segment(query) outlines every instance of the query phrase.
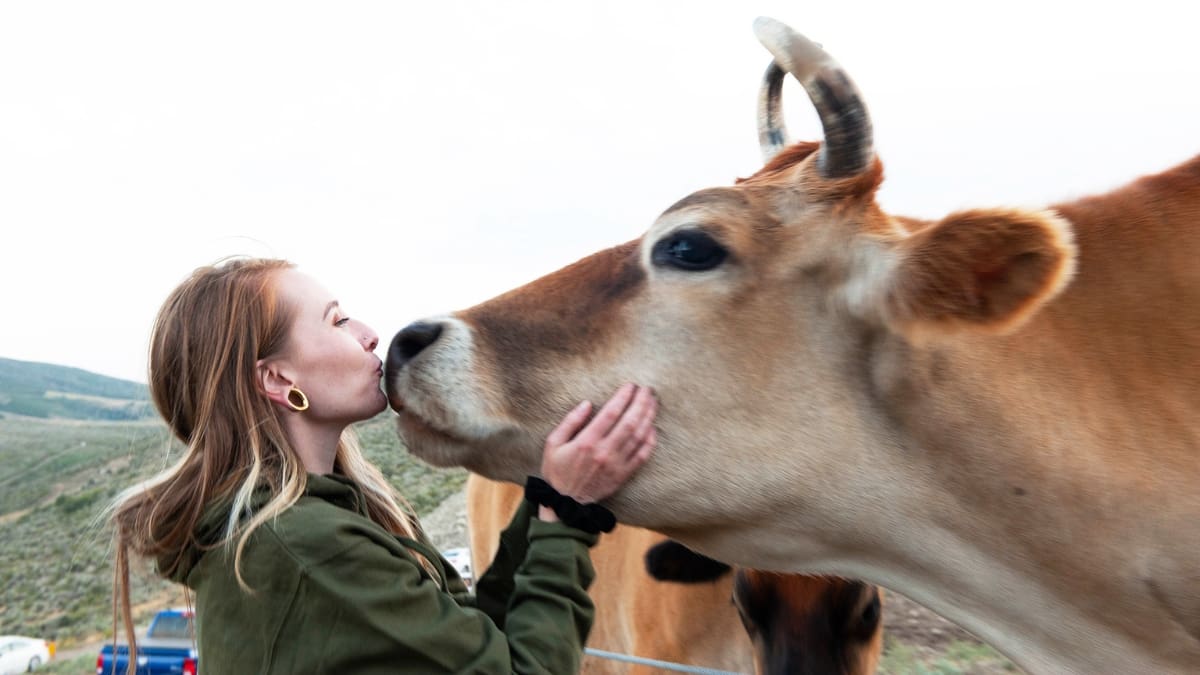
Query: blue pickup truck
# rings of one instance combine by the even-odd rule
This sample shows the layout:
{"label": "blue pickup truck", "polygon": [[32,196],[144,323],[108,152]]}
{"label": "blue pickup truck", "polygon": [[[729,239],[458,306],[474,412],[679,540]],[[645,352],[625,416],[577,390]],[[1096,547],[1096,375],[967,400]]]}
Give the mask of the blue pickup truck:
{"label": "blue pickup truck", "polygon": [[[145,635],[137,640],[136,675],[195,675],[198,671],[198,661],[194,638],[193,612],[188,609],[169,609],[158,612],[152,621]],[[128,666],[128,645],[117,645],[115,655],[112,643],[103,647],[97,659],[96,675],[126,675]]]}

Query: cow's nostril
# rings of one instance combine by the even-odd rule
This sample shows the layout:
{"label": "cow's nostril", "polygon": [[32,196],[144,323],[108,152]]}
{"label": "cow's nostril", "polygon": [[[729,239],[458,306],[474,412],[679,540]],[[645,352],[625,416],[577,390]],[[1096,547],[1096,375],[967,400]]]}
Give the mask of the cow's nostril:
{"label": "cow's nostril", "polygon": [[396,334],[389,349],[388,356],[388,369],[392,370],[402,366],[415,357],[423,350],[435,342],[442,333],[443,327],[440,323],[418,321],[409,325]]}

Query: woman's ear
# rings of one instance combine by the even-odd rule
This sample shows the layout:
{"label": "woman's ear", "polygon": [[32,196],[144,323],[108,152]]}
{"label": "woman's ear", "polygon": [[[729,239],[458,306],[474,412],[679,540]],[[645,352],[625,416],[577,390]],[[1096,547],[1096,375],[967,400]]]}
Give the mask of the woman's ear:
{"label": "woman's ear", "polygon": [[286,408],[290,407],[287,396],[294,386],[294,381],[283,373],[279,363],[260,359],[256,364],[256,381],[258,389],[270,400]]}

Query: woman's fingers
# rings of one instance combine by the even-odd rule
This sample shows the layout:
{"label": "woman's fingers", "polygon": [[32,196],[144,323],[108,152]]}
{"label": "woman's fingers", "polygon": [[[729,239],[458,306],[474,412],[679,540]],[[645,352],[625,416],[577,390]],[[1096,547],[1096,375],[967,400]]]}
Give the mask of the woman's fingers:
{"label": "woman's fingers", "polygon": [[617,436],[617,430],[613,430],[614,442],[619,443],[616,450],[618,456],[624,460],[630,459],[641,445],[654,427],[654,416],[659,407],[653,397],[648,395],[648,402],[635,408],[636,403],[629,406],[628,423],[622,431],[623,436]]}
{"label": "woman's fingers", "polygon": [[657,402],[650,388],[627,384],[619,388],[590,421],[585,421],[592,407],[585,402],[573,409],[547,437],[543,459],[543,476],[560,492],[585,503],[601,500],[619,489],[648,458],[656,442],[656,435],[653,424],[657,410]]}
{"label": "woman's fingers", "polygon": [[647,461],[656,446],[657,440],[657,433],[655,428],[651,427],[648,438],[639,447],[632,460],[632,466],[631,471],[638,468]]}
{"label": "woman's fingers", "polygon": [[646,438],[653,425],[657,410],[657,402],[648,388],[642,388],[630,405],[621,421],[614,429],[610,436],[616,445],[616,453],[623,459],[629,458]]}
{"label": "woman's fingers", "polygon": [[581,432],[576,440],[586,447],[594,446],[610,432],[614,425],[619,420],[633,398],[637,387],[631,383],[623,384]]}
{"label": "woman's fingers", "polygon": [[590,402],[585,400],[572,409],[547,437],[545,445],[551,448],[562,445],[571,440],[583,425],[591,408]]}
{"label": "woman's fingers", "polygon": [[651,436],[655,430],[654,427],[657,411],[657,400],[652,397],[632,435],[635,440],[634,451],[638,450]]}

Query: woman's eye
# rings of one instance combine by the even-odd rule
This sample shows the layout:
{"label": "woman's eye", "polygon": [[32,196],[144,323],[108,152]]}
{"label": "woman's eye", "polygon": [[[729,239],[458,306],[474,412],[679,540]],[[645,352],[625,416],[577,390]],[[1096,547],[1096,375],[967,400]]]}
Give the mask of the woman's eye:
{"label": "woman's eye", "polygon": [[652,252],[652,260],[655,264],[671,266],[682,270],[693,271],[700,271],[712,269],[724,262],[728,255],[728,251],[707,233],[696,230],[686,230],[677,232],[657,242]]}
{"label": "woman's eye", "polygon": [[342,317],[344,318],[337,319],[334,323],[334,325],[340,327],[346,324],[350,319],[350,317]]}

